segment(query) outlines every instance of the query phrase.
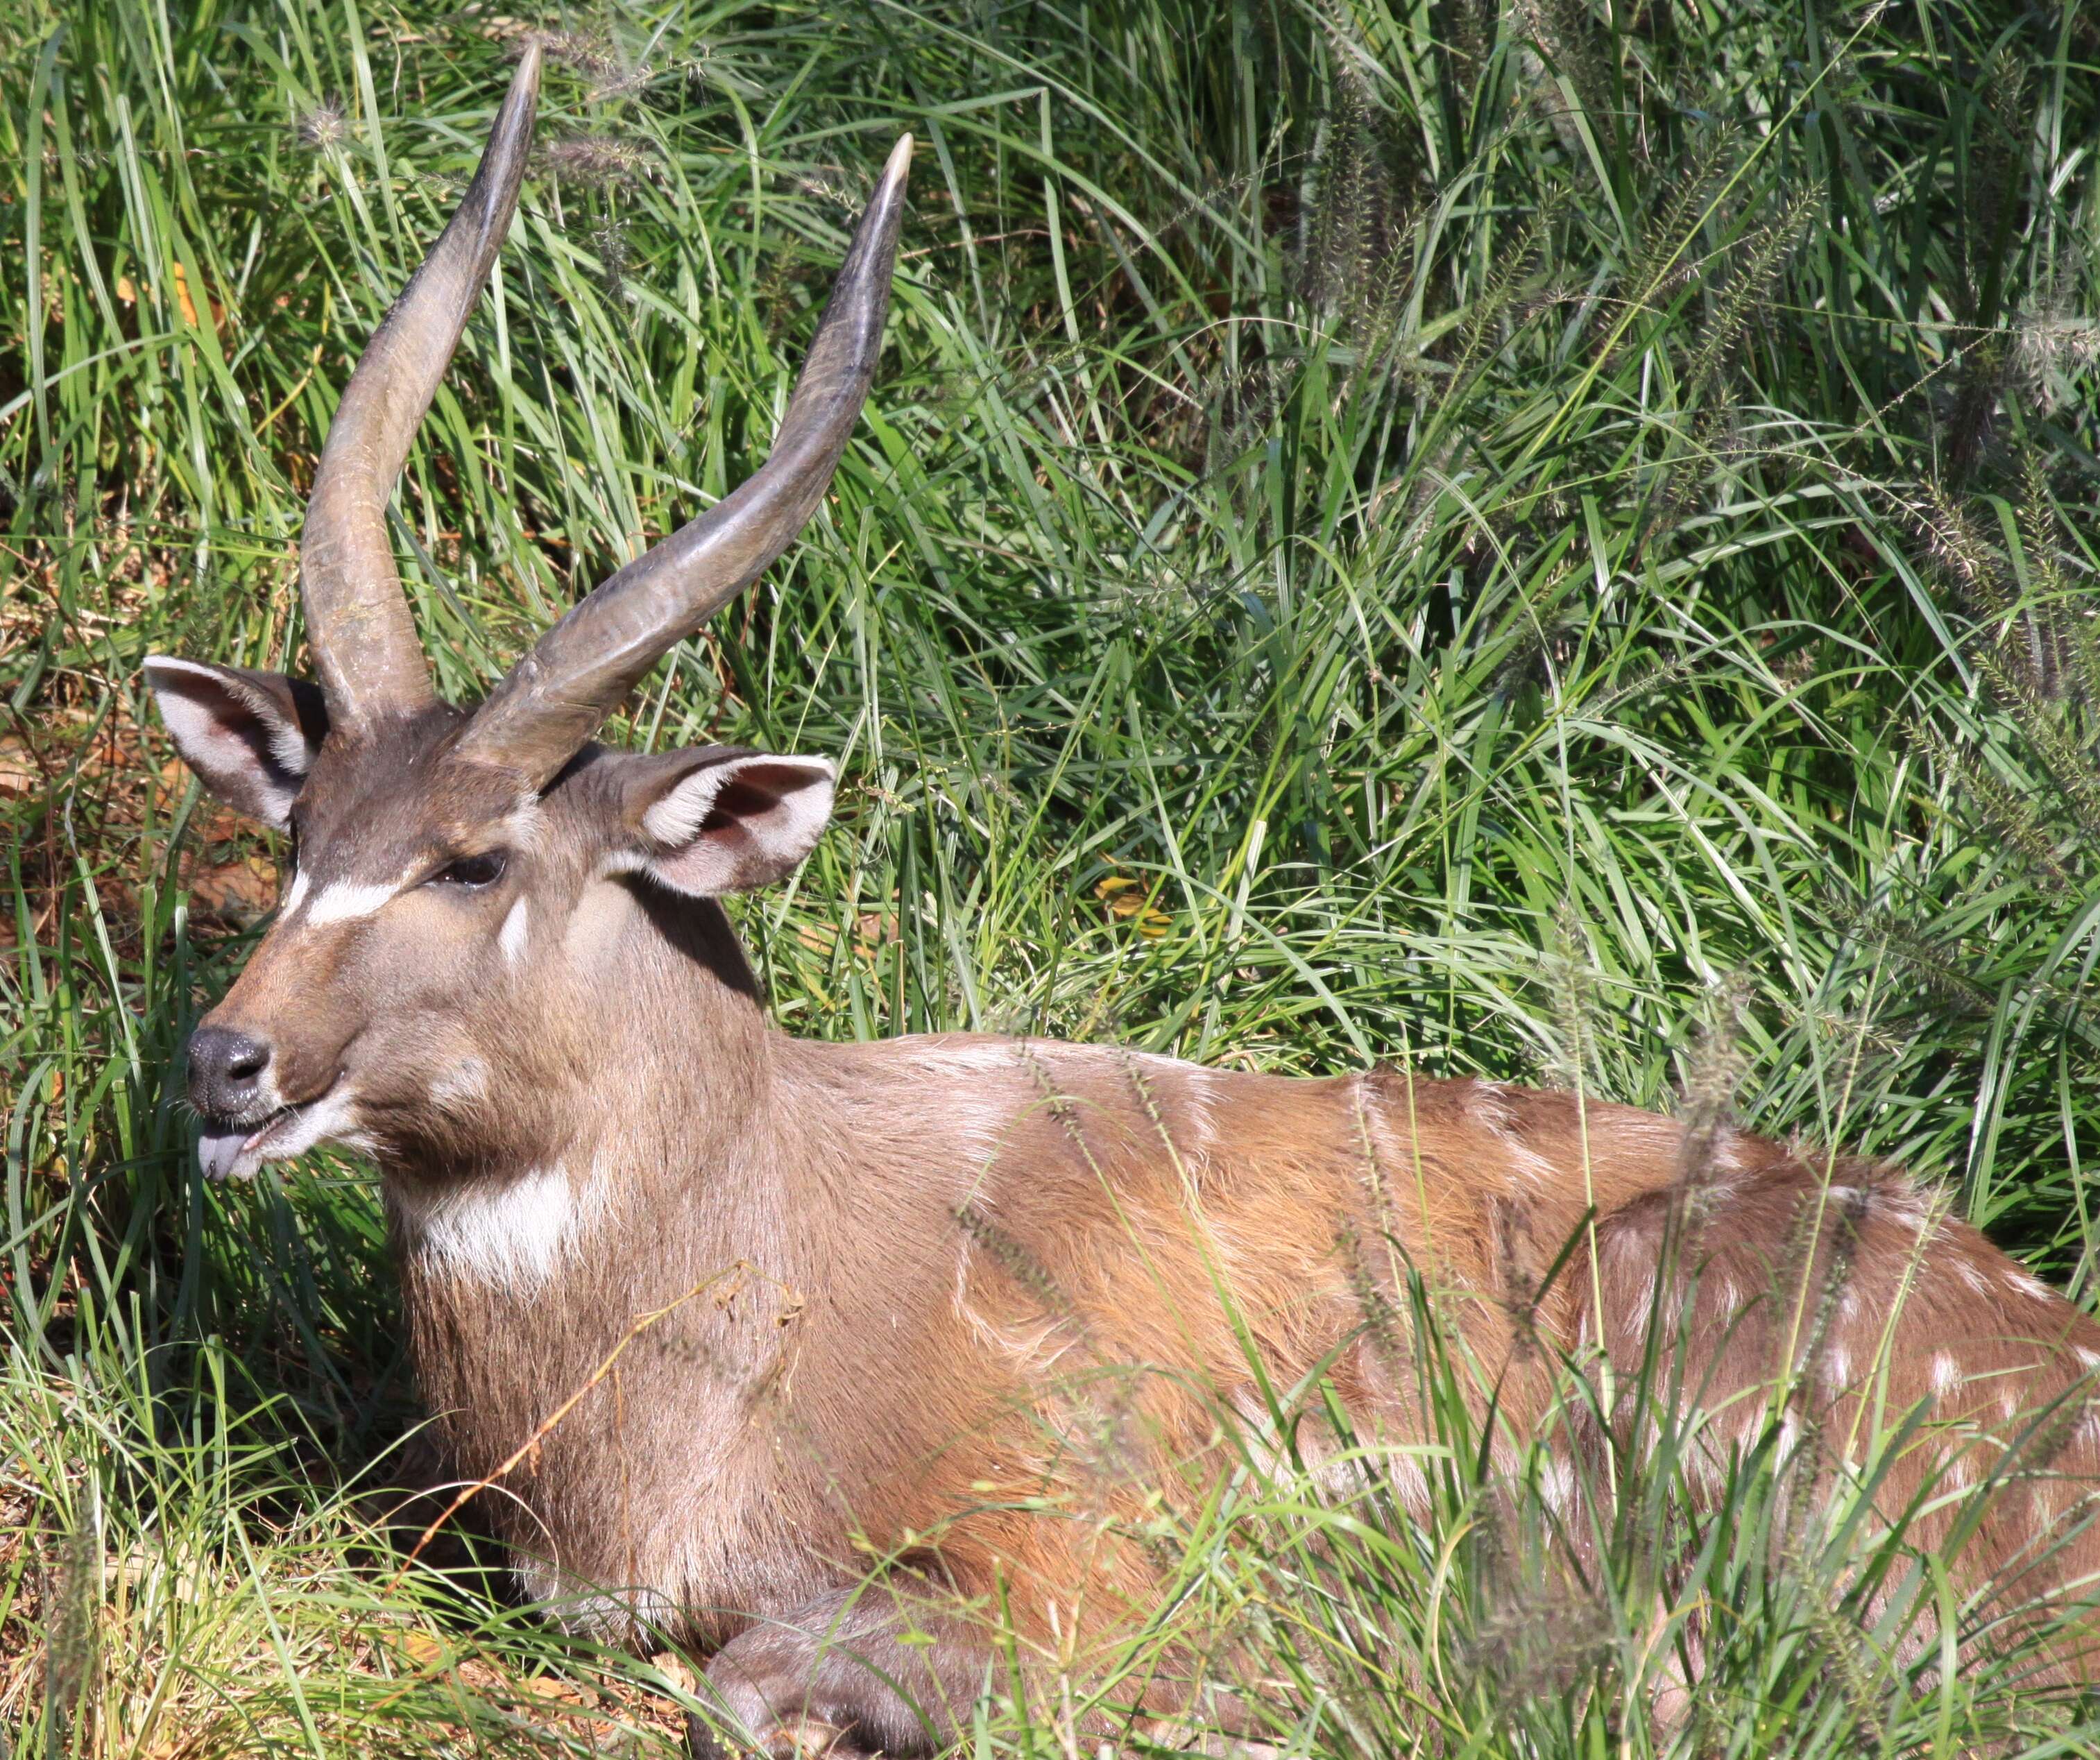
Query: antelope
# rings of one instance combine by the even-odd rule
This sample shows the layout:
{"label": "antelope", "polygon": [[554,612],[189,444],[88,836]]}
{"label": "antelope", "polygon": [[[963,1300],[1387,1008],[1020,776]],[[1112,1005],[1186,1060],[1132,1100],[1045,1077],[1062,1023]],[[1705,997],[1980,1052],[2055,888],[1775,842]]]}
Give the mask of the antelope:
{"label": "antelope", "polygon": [[[317,680],[156,656],[143,668],[169,734],[210,791],[293,840],[275,922],[187,1046],[202,1173],[218,1181],[334,1143],[376,1158],[421,1393],[461,1480],[497,1482],[491,1513],[525,1593],[574,1629],[615,1642],[664,1634],[702,1656],[731,1727],[768,1752],[929,1753],[950,1740],[998,1669],[983,1604],[1071,1652],[1142,1616],[1158,1568],[1135,1534],[1150,1498],[1224,1465],[1220,1409],[1288,1427],[1310,1458],[1325,1446],[1319,1411],[1270,1408],[1323,1373],[1410,1511],[1425,1513],[1419,1409],[1365,1317],[1416,1267],[1512,1434],[1542,1416],[1554,1352],[1635,1371],[1657,1315],[1679,1328],[1719,1449],[1745,1448],[1782,1415],[1764,1396],[1783,1382],[1824,1416],[1924,1409],[1952,1442],[1906,1454],[1877,1494],[1899,1508],[1957,1443],[2001,1460],[2022,1413],[2055,1412],[2045,1471],[2008,1478],[1964,1559],[2028,1600],[2080,1592],[2100,1566],[2080,1511],[2100,1474],[2100,1327],[1890,1168],[1564,1094],[1380,1069],[1315,1080],[1208,1068],[1122,1049],[968,1034],[813,1043],[779,1031],[719,900],[789,875],[824,831],[836,781],[827,759],[715,746],[638,756],[593,740],[644,675],[784,552],[824,496],[878,365],[911,142],[898,140],[852,241],[766,462],[740,487],[584,597],[471,710],[435,697],[386,532],[387,500],[512,219],[531,141],[541,51],[527,47],[461,205],[361,355],[326,435],[301,540],[302,609]],[[1696,1209],[1699,1256],[1672,1255],[1673,1231]],[[1931,1543],[1953,1518],[1928,1511],[1912,1533]]]}

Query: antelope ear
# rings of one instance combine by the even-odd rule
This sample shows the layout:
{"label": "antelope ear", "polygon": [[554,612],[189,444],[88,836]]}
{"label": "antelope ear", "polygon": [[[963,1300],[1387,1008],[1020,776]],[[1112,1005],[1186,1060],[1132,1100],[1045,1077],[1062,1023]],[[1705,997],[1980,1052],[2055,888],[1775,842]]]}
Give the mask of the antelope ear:
{"label": "antelope ear", "polygon": [[276,673],[226,667],[155,655],[144,661],[144,676],[157,699],[161,716],[185,762],[218,799],[273,827],[282,828],[329,727],[323,695],[315,685]]}
{"label": "antelope ear", "polygon": [[706,748],[631,761],[622,787],[623,814],[630,841],[626,866],[647,873],[666,886],[695,896],[708,897],[763,886],[791,873],[812,850],[832,813],[836,774],[827,760]]}

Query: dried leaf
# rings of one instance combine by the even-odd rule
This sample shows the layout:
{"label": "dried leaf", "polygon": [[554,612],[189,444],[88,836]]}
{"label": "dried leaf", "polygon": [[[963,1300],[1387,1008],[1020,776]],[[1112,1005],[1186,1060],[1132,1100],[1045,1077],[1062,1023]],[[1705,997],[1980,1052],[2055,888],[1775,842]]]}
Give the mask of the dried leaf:
{"label": "dried leaf", "polygon": [[1149,939],[1160,939],[1172,931],[1173,919],[1149,903],[1150,884],[1127,876],[1114,876],[1103,879],[1094,889],[1096,898],[1101,902],[1111,922],[1133,923],[1140,933]]}
{"label": "dried leaf", "polygon": [[401,1655],[417,1669],[430,1669],[443,1665],[449,1652],[442,1641],[431,1634],[418,1630],[409,1630],[400,1634],[397,1646]]}
{"label": "dried leaf", "polygon": [[26,797],[40,791],[42,774],[34,761],[27,742],[17,735],[0,738],[0,799]]}

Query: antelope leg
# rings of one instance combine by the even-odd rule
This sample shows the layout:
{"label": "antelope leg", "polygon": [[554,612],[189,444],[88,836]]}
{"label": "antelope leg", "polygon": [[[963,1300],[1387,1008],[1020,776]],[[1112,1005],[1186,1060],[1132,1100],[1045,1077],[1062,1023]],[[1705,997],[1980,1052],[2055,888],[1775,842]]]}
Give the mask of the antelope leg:
{"label": "antelope leg", "polygon": [[[706,1673],[731,1726],[741,1725],[754,1749],[778,1760],[852,1760],[878,1753],[899,1757],[934,1753],[953,1742],[984,1687],[993,1652],[976,1624],[907,1599],[880,1583],[826,1593],[784,1618],[752,1626],[717,1652]],[[694,1760],[724,1760],[738,1749],[696,1716],[689,1718],[688,1742]]]}

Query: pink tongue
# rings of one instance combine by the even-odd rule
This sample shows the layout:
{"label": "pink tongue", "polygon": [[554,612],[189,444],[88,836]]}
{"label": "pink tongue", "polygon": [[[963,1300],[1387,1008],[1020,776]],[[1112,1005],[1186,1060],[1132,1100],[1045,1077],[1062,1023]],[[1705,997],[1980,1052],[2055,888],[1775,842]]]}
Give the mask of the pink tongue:
{"label": "pink tongue", "polygon": [[200,1139],[197,1152],[201,1169],[208,1180],[223,1181],[233,1173],[243,1146],[253,1131],[249,1129],[220,1130],[207,1126]]}

